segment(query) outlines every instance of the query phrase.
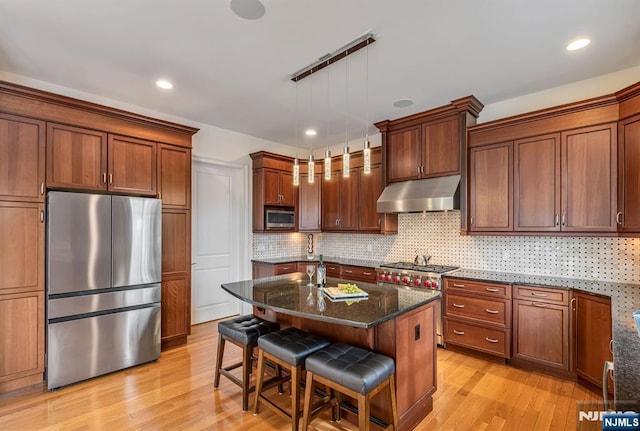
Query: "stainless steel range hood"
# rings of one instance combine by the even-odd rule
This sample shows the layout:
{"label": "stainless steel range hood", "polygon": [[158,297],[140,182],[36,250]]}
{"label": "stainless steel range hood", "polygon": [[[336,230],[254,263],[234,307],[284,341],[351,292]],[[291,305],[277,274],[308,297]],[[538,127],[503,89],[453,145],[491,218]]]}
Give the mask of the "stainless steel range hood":
{"label": "stainless steel range hood", "polygon": [[450,176],[393,183],[388,185],[384,190],[377,201],[377,211],[380,213],[400,213],[434,211],[460,210],[460,193],[459,189],[460,179],[460,175]]}

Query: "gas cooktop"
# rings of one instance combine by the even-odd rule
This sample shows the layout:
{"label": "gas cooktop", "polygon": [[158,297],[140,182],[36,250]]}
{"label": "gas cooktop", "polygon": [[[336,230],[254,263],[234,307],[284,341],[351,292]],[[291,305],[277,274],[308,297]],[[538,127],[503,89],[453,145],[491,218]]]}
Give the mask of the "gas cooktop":
{"label": "gas cooktop", "polygon": [[459,267],[455,266],[433,265],[417,265],[413,263],[407,262],[396,262],[394,263],[386,263],[379,266],[382,268],[386,268],[398,270],[406,270],[420,272],[428,272],[441,274],[458,269]]}

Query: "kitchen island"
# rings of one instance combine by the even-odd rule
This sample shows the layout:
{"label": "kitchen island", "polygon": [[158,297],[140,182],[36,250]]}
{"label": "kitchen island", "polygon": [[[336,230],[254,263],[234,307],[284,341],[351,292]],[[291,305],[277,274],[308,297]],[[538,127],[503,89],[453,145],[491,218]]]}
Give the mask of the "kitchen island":
{"label": "kitchen island", "polygon": [[[254,313],[268,320],[279,322],[282,328],[293,326],[325,337],[336,342],[343,342],[375,351],[393,358],[396,362],[396,391],[400,430],[410,430],[432,410],[433,404],[432,396],[436,389],[436,346],[435,329],[436,307],[440,307],[440,291],[403,287],[379,286],[375,284],[357,283],[359,287],[368,294],[367,298],[333,301],[317,287],[307,287],[308,277],[302,272],[271,277],[223,284],[222,288],[235,297],[254,306]],[[372,402],[372,415],[388,423],[390,410],[383,396],[376,396]],[[328,277],[326,286],[333,286],[346,281]]]}

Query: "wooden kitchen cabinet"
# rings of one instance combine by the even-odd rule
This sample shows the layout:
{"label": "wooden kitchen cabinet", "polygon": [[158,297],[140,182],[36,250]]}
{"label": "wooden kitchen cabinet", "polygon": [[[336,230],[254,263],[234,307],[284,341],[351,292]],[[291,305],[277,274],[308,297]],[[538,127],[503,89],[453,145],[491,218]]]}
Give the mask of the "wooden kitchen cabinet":
{"label": "wooden kitchen cabinet", "polygon": [[40,121],[29,118],[0,113],[0,200],[12,200],[36,202],[44,202],[45,160],[45,123]]}
{"label": "wooden kitchen cabinet", "polygon": [[514,163],[513,174],[514,187],[513,195],[514,227],[514,231],[560,231],[561,180],[560,169],[560,134],[556,133],[532,138],[516,140],[513,145],[514,155]]}
{"label": "wooden kitchen cabinet", "polygon": [[298,266],[302,265],[306,266],[306,264],[302,264],[299,262],[293,261],[290,262],[275,264],[260,262],[253,262],[252,267],[252,278],[254,279],[297,272],[306,272],[306,267],[300,271]]}
{"label": "wooden kitchen cabinet", "polygon": [[514,285],[513,304],[513,357],[531,362],[555,369],[570,371],[569,354],[569,290]]}
{"label": "wooden kitchen cabinet", "polygon": [[619,122],[619,141],[618,164],[619,168],[618,191],[618,212],[616,216],[619,232],[640,232],[640,115],[636,115]]}
{"label": "wooden kitchen cabinet", "polygon": [[[268,232],[265,225],[265,208],[272,207],[284,207],[292,209],[297,212],[298,198],[298,187],[293,185],[293,158],[263,151],[250,154],[253,162],[253,232]],[[297,226],[290,229],[277,229],[278,232],[297,231]],[[298,218],[296,213],[296,225]]]}
{"label": "wooden kitchen cabinet", "polygon": [[358,210],[359,200],[359,181],[358,168],[351,168],[349,177],[343,177],[341,170],[333,173],[330,181],[323,181],[322,190],[323,215],[322,222],[322,231],[354,231],[358,230],[358,224],[359,214]]}
{"label": "wooden kitchen cabinet", "polygon": [[157,193],[156,171],[157,167],[156,154],[156,143],[144,140],[115,135],[108,135],[108,190],[123,193],[156,197]]}
{"label": "wooden kitchen cabinet", "polygon": [[561,224],[563,231],[597,232],[616,231],[617,193],[617,130],[616,124],[611,123],[603,125],[581,128],[561,133],[562,151],[561,159],[562,165],[561,174],[563,178],[563,187]]}
{"label": "wooden kitchen cabinet", "polygon": [[421,128],[419,125],[403,130],[399,130],[388,133],[387,141],[388,149],[388,160],[387,164],[388,168],[388,182],[393,182],[410,180],[420,178],[421,148]]}
{"label": "wooden kitchen cabinet", "polygon": [[47,123],[47,167],[46,171],[47,187],[54,188],[103,191],[107,190],[108,177],[107,156],[107,134],[99,131],[53,123]]}
{"label": "wooden kitchen cabinet", "polygon": [[164,144],[158,144],[157,171],[158,182],[157,187],[158,197],[162,199],[162,204],[163,208],[191,209],[191,150],[188,148]]}
{"label": "wooden kitchen cabinet", "polygon": [[382,228],[382,224],[385,214],[377,213],[377,200],[382,192],[383,186],[382,166],[379,164],[371,166],[371,172],[366,174],[361,167],[358,172],[359,180],[359,196],[360,200],[359,211],[359,223],[358,230],[365,231],[379,232]]}
{"label": "wooden kitchen cabinet", "polygon": [[341,278],[348,280],[359,281],[370,283],[376,283],[376,272],[374,268],[363,267],[347,265],[341,265]]}
{"label": "wooden kitchen cabinet", "polygon": [[264,177],[264,205],[285,206],[293,207],[295,204],[295,189],[293,183],[293,176],[291,172],[277,171],[275,170],[266,169],[261,173]]}
{"label": "wooden kitchen cabinet", "polygon": [[300,174],[298,217],[299,215],[298,228],[299,232],[317,232],[321,231],[322,212],[321,198],[322,184],[322,174],[316,173],[314,176],[314,183],[309,183],[307,174]]}
{"label": "wooden kitchen cabinet", "polygon": [[191,300],[190,275],[166,276],[163,275],[161,286],[162,291],[161,318],[161,341],[163,349],[184,344],[188,335],[190,334],[190,306]]}
{"label": "wooden kitchen cabinet", "polygon": [[612,347],[612,325],[611,302],[609,298],[576,291],[572,291],[571,303],[572,321],[572,349],[573,365],[576,373],[579,377],[602,389],[602,379],[604,362],[613,360]]}
{"label": "wooden kitchen cabinet", "polygon": [[512,188],[513,180],[512,163],[513,157],[512,153],[513,147],[512,141],[488,146],[472,148],[469,155],[469,225],[471,231],[513,231],[513,214],[512,210],[513,196]]}
{"label": "wooden kitchen cabinet", "polygon": [[162,272],[163,276],[174,275],[180,274],[185,275],[190,273],[191,265],[191,255],[190,251],[191,243],[191,210],[182,210],[164,209],[162,213]]}
{"label": "wooden kitchen cabinet", "polygon": [[478,282],[462,279],[458,279],[446,277],[444,281],[443,296],[443,332],[445,344],[451,344],[505,358],[511,357],[511,286],[497,283]]}

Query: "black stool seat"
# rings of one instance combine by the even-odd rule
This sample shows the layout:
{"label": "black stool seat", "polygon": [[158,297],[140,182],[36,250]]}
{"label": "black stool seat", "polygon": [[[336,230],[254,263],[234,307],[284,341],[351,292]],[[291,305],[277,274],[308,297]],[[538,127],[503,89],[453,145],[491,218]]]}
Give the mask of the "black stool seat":
{"label": "black stool seat", "polygon": [[223,335],[244,345],[255,345],[260,336],[279,330],[280,327],[278,323],[270,322],[251,315],[244,315],[235,318],[219,322],[218,325],[218,331],[220,335]]}
{"label": "black stool seat", "polygon": [[258,346],[266,352],[290,365],[297,366],[302,365],[306,357],[315,352],[328,346],[330,342],[323,338],[292,327],[286,329],[264,335],[258,339]]}
{"label": "black stool seat", "polygon": [[332,381],[361,394],[366,395],[395,373],[395,364],[394,360],[386,356],[360,348],[341,343],[335,343],[307,357],[305,364],[307,371]]}

